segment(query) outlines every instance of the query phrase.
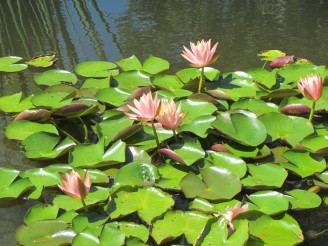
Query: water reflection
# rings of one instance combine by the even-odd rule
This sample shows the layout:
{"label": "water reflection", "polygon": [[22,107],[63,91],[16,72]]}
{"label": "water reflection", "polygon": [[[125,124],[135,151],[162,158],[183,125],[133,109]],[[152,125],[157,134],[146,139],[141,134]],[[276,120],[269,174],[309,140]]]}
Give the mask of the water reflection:
{"label": "water reflection", "polygon": [[[0,0],[0,56],[17,55],[27,59],[37,55],[55,51],[60,59],[56,67],[72,71],[77,63],[88,60],[106,60],[113,61],[136,54],[142,61],[149,53],[169,60],[173,71],[189,66],[180,55],[183,45],[189,45],[189,41],[196,41],[202,38],[215,40],[219,42],[220,59],[214,66],[223,71],[239,70],[262,65],[262,62],[255,56],[258,52],[268,49],[279,49],[291,54],[309,59],[318,64],[328,64],[328,57],[325,52],[328,41],[328,0],[223,0],[209,0],[205,1],[195,0],[81,0],[77,1],[53,0]],[[26,96],[40,89],[33,83],[33,79],[23,72],[18,74],[0,74],[0,96],[7,95],[23,91]],[[12,166],[18,169],[23,169],[28,164],[14,143],[7,141],[2,134],[0,140],[0,166]],[[0,208],[0,217],[4,218],[3,223],[9,222],[18,209]],[[0,245],[15,245],[12,235],[5,238],[0,237]],[[26,205],[19,214],[19,218],[12,223],[12,230],[22,223],[21,219],[26,209]],[[7,124],[8,118],[0,117],[0,128]],[[0,224],[1,235],[10,233]]]}

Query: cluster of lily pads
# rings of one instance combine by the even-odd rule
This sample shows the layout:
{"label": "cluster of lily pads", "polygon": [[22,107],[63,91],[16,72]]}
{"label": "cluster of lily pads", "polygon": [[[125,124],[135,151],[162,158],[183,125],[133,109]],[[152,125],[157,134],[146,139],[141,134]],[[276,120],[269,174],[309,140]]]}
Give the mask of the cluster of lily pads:
{"label": "cluster of lily pads", "polygon": [[[274,68],[267,66],[240,71],[221,73],[215,68],[206,66],[182,69],[172,75],[169,62],[151,54],[142,64],[136,56],[122,59],[114,63],[106,61],[88,61],[77,64],[74,72],[54,68],[55,55],[41,56],[25,62],[19,57],[0,57],[0,73],[34,73],[34,82],[43,90],[22,99],[22,92],[0,97],[0,110],[12,116],[13,120],[3,131],[7,138],[18,142],[25,157],[37,161],[44,166],[22,171],[8,167],[0,167],[0,200],[31,199],[40,201],[28,210],[24,218],[24,224],[17,229],[16,240],[22,245],[172,245],[296,245],[304,240],[303,232],[298,223],[288,212],[292,210],[306,210],[328,205],[328,199],[324,190],[328,187],[327,157],[328,153],[328,87],[324,84],[321,97],[317,100],[313,119],[308,120],[313,102],[303,96],[297,86],[300,79],[308,75],[320,75],[323,81],[328,75],[326,67],[315,65],[304,59],[293,58]],[[147,93],[156,94],[161,101],[171,100],[180,105],[183,118],[176,129],[156,128],[146,122],[130,119],[125,108]],[[62,192],[63,178],[74,172],[91,180],[91,186],[84,190],[83,197],[66,195]],[[258,54],[264,62],[270,62],[285,55],[282,51],[272,50]],[[84,187],[81,178],[78,188]]]}

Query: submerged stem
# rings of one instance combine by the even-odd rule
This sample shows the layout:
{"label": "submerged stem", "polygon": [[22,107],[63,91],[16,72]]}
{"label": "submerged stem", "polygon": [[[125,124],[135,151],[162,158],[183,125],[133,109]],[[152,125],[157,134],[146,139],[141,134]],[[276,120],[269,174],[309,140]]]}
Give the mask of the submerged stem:
{"label": "submerged stem", "polygon": [[81,199],[85,212],[88,212],[89,211],[84,200],[85,199]]}
{"label": "submerged stem", "polygon": [[263,70],[266,65],[268,61],[265,61],[265,62],[262,67]]}
{"label": "submerged stem", "polygon": [[316,102],[314,101],[312,105],[311,112],[310,111],[309,121],[312,121],[314,113]]}
{"label": "submerged stem", "polygon": [[178,142],[177,134],[176,133],[174,129],[172,129],[175,141]]}
{"label": "submerged stem", "polygon": [[152,127],[156,142],[157,146],[157,149],[159,149],[159,141],[158,137],[154,123],[154,120],[152,120],[151,123]]}
{"label": "submerged stem", "polygon": [[85,142],[89,142],[88,131],[87,127],[85,123],[82,119],[83,118],[79,117],[78,118],[82,124],[83,125],[84,133],[85,137],[84,138]]}
{"label": "submerged stem", "polygon": [[200,93],[202,87],[204,74],[204,67],[202,67],[201,70],[200,81],[199,79],[198,93]]}

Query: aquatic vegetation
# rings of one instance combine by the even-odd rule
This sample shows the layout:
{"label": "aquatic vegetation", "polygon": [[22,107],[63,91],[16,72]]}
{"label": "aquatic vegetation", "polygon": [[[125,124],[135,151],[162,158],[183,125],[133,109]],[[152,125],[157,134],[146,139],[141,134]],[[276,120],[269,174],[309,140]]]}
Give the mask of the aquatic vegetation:
{"label": "aquatic vegetation", "polygon": [[192,47],[187,56],[206,56],[188,60],[196,66],[169,74],[169,62],[151,54],[143,63],[135,55],[113,63],[106,61],[86,61],[77,65],[74,72],[62,70],[52,63],[52,68],[46,68],[56,57],[46,56],[46,63],[42,58],[38,69],[26,69],[30,64],[19,57],[0,57],[0,72],[13,77],[18,73],[33,73],[35,82],[41,90],[24,98],[22,92],[0,97],[0,110],[14,119],[2,131],[7,138],[18,143],[25,157],[38,161],[40,166],[24,170],[16,170],[9,165],[0,168],[0,201],[36,199],[40,202],[29,209],[16,233],[16,241],[22,245],[159,245],[167,244],[192,245],[295,245],[304,241],[303,230],[290,212],[327,206],[328,171],[327,167],[328,145],[327,135],[328,88],[324,81],[328,74],[326,66],[317,66],[301,58],[283,59],[283,64],[270,69],[270,63],[287,54],[276,50],[262,52],[258,55],[265,62],[264,67],[224,73],[208,65],[217,59],[214,55],[217,44],[211,48],[210,42],[202,41]]}

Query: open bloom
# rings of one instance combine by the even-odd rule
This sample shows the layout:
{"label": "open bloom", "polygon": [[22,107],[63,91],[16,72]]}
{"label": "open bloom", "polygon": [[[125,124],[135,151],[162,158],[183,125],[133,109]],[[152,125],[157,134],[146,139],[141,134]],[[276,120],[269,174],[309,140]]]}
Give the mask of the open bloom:
{"label": "open bloom", "polygon": [[234,227],[232,223],[232,220],[241,213],[247,212],[249,209],[248,204],[246,204],[242,206],[240,202],[238,202],[233,208],[227,207],[226,208],[226,212],[224,213],[218,213],[217,216],[222,216],[227,220],[230,227],[230,228],[234,230]]}
{"label": "open bloom", "polygon": [[322,89],[323,85],[322,80],[320,75],[308,75],[304,78],[301,78],[300,81],[301,82],[296,84],[303,95],[303,96],[310,100],[314,102],[318,101],[322,94]]}
{"label": "open bloom", "polygon": [[186,115],[181,112],[181,103],[177,108],[175,103],[172,98],[171,100],[166,102],[162,102],[161,105],[160,110],[156,118],[156,119],[163,127],[163,128],[175,130],[179,127]]}
{"label": "open bloom", "polygon": [[125,114],[129,116],[130,119],[134,120],[145,121],[145,122],[154,120],[158,114],[160,107],[160,101],[158,98],[158,94],[156,93],[154,99],[152,96],[151,92],[144,94],[140,97],[139,102],[136,98],[135,100],[134,98],[133,105],[127,105],[128,109],[129,109],[134,113],[125,112]]}
{"label": "open bloom", "polygon": [[183,50],[181,55],[188,61],[192,64],[189,64],[193,67],[199,68],[204,67],[215,62],[218,59],[219,55],[218,55],[213,58],[213,56],[217,48],[218,43],[216,43],[211,49],[211,39],[206,42],[205,40],[199,41],[195,44],[191,42],[190,43],[191,50],[187,49],[184,45],[184,50]]}
{"label": "open bloom", "polygon": [[87,195],[90,191],[90,188],[91,184],[89,172],[86,172],[84,179],[83,181],[81,177],[76,171],[73,171],[69,174],[65,174],[62,178],[62,182],[63,186],[59,185],[57,186],[65,193],[73,198],[83,200]]}

